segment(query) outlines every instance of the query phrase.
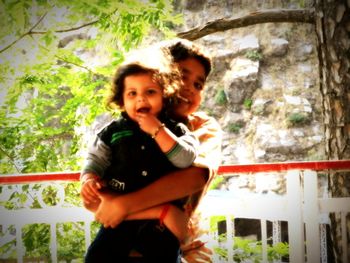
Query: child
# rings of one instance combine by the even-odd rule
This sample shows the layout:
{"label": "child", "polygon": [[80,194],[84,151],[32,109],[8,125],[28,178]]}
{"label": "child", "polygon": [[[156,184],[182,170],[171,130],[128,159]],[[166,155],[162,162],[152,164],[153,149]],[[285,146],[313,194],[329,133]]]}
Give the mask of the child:
{"label": "child", "polygon": [[[179,86],[176,71],[167,60],[165,51],[160,58],[152,58],[161,61],[159,68],[140,61],[128,61],[117,70],[113,83],[112,94],[108,103],[112,107],[116,105],[123,110],[122,115],[118,120],[112,122],[100,132],[89,150],[86,164],[82,172],[82,196],[99,195],[98,191],[107,189],[116,193],[124,194],[138,190],[158,179],[162,176],[176,169],[189,167],[192,163],[196,156],[196,147],[198,143],[195,138],[182,123],[178,123],[169,118],[165,109],[167,104],[175,99]],[[179,240],[162,224],[167,215],[179,215],[178,206],[181,210],[183,206],[183,200],[176,200],[163,207],[160,216],[160,220],[142,220],[124,221],[116,227],[105,222],[103,226],[112,226],[112,228],[101,227],[94,241],[90,246],[86,256],[86,262],[127,262],[129,252],[133,248],[141,252],[147,262],[177,262],[179,247]],[[98,221],[98,211],[103,205],[103,201],[85,204],[88,209],[97,212],[95,217]],[[152,51],[152,56],[156,55]]]}
{"label": "child", "polygon": [[[198,150],[198,155],[193,166],[172,172],[167,175],[162,177],[146,187],[132,193],[121,196],[113,196],[102,194],[102,199],[106,200],[104,208],[100,210],[100,217],[102,222],[109,222],[106,224],[117,224],[122,220],[130,218],[138,214],[142,218],[153,218],[160,213],[158,212],[151,213],[155,209],[157,205],[176,199],[191,196],[187,206],[192,214],[205,190],[216,173],[220,161],[222,133],[219,125],[214,118],[210,117],[204,113],[197,112],[201,102],[206,80],[211,70],[211,59],[202,49],[198,44],[182,39],[177,39],[164,42],[159,46],[165,47],[170,51],[173,58],[183,73],[183,80],[184,84],[181,89],[181,94],[185,99],[178,104],[174,114],[181,118],[186,119],[191,130],[196,134],[200,141],[200,146]],[[197,259],[210,261],[210,256],[203,252],[204,247],[202,242],[196,241],[195,233],[191,232],[188,242],[183,247],[185,259],[190,263]],[[180,220],[175,220],[171,221],[171,213],[166,217],[173,225],[166,225],[170,229]],[[150,214],[145,216],[147,210]],[[93,198],[88,201],[92,202]]]}

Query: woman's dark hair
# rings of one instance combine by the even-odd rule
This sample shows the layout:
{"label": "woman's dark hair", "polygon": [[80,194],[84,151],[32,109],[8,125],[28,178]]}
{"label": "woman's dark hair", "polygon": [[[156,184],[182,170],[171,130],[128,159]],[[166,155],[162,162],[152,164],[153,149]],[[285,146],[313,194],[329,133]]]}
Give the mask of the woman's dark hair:
{"label": "woman's dark hair", "polygon": [[167,46],[172,57],[174,61],[175,62],[179,62],[185,60],[189,58],[193,58],[199,61],[203,66],[205,71],[206,77],[208,76],[211,70],[212,66],[211,59],[209,55],[203,49],[200,45],[194,43],[194,42],[183,39],[175,39],[170,41],[166,42],[165,46]]}

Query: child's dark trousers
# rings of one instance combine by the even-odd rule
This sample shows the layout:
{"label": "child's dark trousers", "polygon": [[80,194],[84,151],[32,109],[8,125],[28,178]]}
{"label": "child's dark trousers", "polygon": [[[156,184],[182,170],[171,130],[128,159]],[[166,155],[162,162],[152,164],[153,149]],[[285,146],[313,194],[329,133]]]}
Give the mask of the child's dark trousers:
{"label": "child's dark trousers", "polygon": [[124,221],[114,229],[101,227],[96,237],[88,249],[85,259],[85,263],[129,263],[129,254],[132,249],[134,249],[143,255],[143,262],[148,263],[154,263],[158,262],[167,263],[177,263],[180,257],[179,240],[164,226],[159,226],[159,220],[134,220],[130,221]]}

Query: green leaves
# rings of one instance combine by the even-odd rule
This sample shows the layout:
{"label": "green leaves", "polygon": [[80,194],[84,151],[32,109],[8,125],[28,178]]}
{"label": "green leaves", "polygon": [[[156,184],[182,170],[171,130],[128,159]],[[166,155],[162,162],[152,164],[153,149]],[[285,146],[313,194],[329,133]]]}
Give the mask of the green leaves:
{"label": "green leaves", "polygon": [[73,1],[69,0],[51,1],[17,1],[1,0],[0,11],[2,18],[0,29],[0,89],[2,96],[0,112],[1,123],[0,130],[0,172],[12,173],[25,172],[59,171],[63,169],[76,170],[80,168],[78,150],[82,146],[81,135],[76,132],[77,128],[92,124],[97,116],[105,111],[104,100],[107,88],[116,66],[124,60],[124,52],[139,45],[152,29],[169,36],[169,25],[182,22],[178,15],[173,15],[171,1],[159,0],[146,2],[134,0],[125,1],[95,0]]}
{"label": "green leaves", "polygon": [[[84,140],[85,132],[98,116],[105,112],[104,99],[116,66],[124,60],[124,53],[142,43],[144,37],[154,32],[168,36],[172,34],[170,29],[173,25],[181,23],[181,16],[174,14],[171,1],[163,0],[142,1],[136,0],[54,0],[50,1],[44,0],[0,0],[0,164],[0,173],[4,174],[38,172],[56,172],[80,169],[82,156],[86,144]],[[84,235],[79,224],[67,224],[58,226],[59,249],[58,254],[60,259],[70,259],[82,257]],[[23,238],[28,257],[50,256],[49,245],[49,227],[45,225],[30,225],[23,228]],[[0,200],[0,205],[10,209],[18,209],[31,203],[31,207],[40,207],[37,198],[29,194],[39,186],[21,186],[0,187],[1,192],[8,191],[8,200]],[[65,202],[80,206],[78,184],[72,183],[65,186]],[[58,201],[54,189],[47,188],[45,200],[52,205]],[[15,252],[11,252],[14,240],[0,247],[0,254],[4,252],[13,257]],[[68,242],[62,238],[65,234],[71,237]]]}

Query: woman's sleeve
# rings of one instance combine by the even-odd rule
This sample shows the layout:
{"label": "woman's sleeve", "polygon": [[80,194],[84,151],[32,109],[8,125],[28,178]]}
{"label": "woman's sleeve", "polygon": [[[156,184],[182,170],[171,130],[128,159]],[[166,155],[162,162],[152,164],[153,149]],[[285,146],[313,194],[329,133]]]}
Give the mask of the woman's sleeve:
{"label": "woman's sleeve", "polygon": [[199,139],[199,145],[197,158],[195,160],[193,165],[198,167],[209,168],[212,172],[216,172],[218,168],[221,163],[221,152],[222,136],[222,132],[221,128],[219,124],[215,119],[211,117],[206,118],[201,120],[193,132],[195,136]]}

